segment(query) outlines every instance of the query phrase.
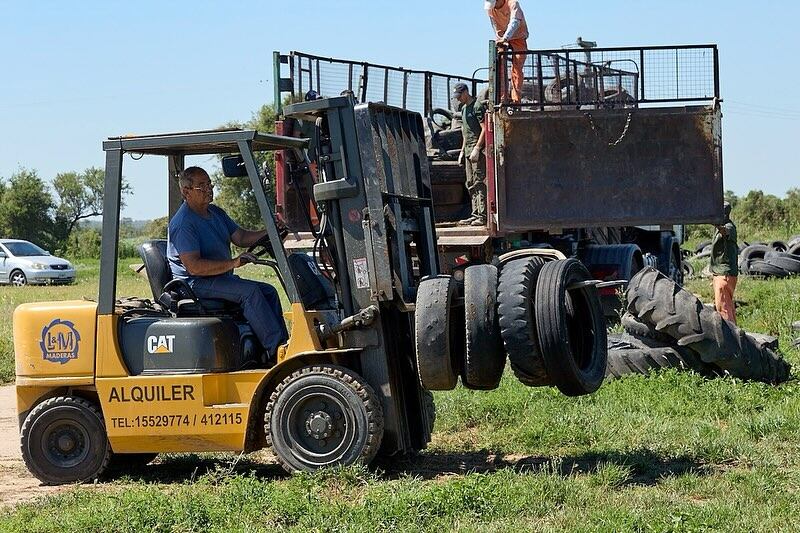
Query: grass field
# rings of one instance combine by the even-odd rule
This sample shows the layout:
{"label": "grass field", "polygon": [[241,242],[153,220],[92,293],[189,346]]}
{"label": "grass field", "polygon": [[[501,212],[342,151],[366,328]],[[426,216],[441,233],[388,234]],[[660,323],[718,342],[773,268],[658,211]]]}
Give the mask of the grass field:
{"label": "grass field", "polygon": [[[433,442],[427,451],[413,460],[381,463],[374,469],[354,468],[312,475],[286,476],[267,457],[167,456],[141,472],[95,487],[83,488],[0,512],[0,531],[266,531],[278,529],[331,531],[416,530],[510,531],[531,530],[659,531],[716,530],[754,531],[795,530],[800,498],[800,396],[796,380],[777,387],[731,379],[706,380],[694,374],[669,371],[649,377],[635,376],[607,383],[593,396],[574,399],[561,396],[556,390],[526,388],[507,374],[499,390],[481,393],[461,389],[435,395],[438,415]],[[800,352],[792,347],[791,322],[800,319],[800,279],[767,281],[741,279],[738,293],[740,323],[749,330],[780,335],[782,351],[795,366],[800,365]],[[0,289],[4,318],[21,300],[95,296],[97,265],[85,265],[76,286],[50,289]],[[120,285],[133,294],[148,295],[144,281],[122,271]],[[0,355],[6,381],[11,373],[10,339]],[[688,287],[708,300],[711,292],[707,281],[691,281]],[[9,319],[2,322],[2,343],[10,335]]]}

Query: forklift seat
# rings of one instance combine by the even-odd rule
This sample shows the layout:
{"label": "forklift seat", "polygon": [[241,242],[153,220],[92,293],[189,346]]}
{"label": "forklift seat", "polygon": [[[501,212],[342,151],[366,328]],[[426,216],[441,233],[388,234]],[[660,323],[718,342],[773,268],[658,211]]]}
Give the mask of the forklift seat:
{"label": "forklift seat", "polygon": [[167,258],[167,241],[163,239],[146,241],[139,248],[139,254],[144,263],[154,300],[176,316],[187,316],[241,313],[241,308],[239,304],[221,299],[197,298],[189,285],[183,280],[173,278]]}

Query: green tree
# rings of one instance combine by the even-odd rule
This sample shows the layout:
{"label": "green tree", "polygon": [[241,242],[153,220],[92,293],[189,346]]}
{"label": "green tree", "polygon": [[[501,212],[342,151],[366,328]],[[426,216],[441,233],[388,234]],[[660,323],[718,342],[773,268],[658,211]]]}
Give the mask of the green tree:
{"label": "green tree", "polygon": [[[79,221],[88,218],[99,216],[103,215],[103,198],[105,178],[104,170],[95,167],[91,167],[80,173],[72,172],[60,173],[53,179],[53,184],[58,200],[55,212],[56,237],[63,243],[69,238]],[[122,189],[122,206],[125,206],[125,198],[130,192],[130,185],[123,178]]]}
{"label": "green tree", "polygon": [[[223,176],[221,171],[216,171],[212,177],[215,187],[215,203],[224,209],[239,224],[243,227],[255,229],[263,227],[260,211],[257,205],[252,187],[247,177],[239,178],[228,178]],[[225,127],[237,127],[247,129],[255,129],[263,133],[274,133],[276,114],[274,106],[269,104],[261,107],[247,123],[230,123]],[[274,156],[272,152],[256,154],[257,160],[260,166],[266,165],[270,169],[274,169]],[[266,193],[269,199],[274,198],[274,189],[271,183],[267,187]]]}
{"label": "green tree", "polygon": [[165,216],[152,220],[145,225],[144,234],[148,239],[165,239],[167,235],[168,217]]}
{"label": "green tree", "polygon": [[54,202],[47,186],[36,171],[22,168],[10,177],[9,183],[2,185],[2,195],[0,199],[0,229],[4,236],[28,240],[47,248],[52,248],[56,243],[53,237],[53,225],[52,212],[54,208]]}

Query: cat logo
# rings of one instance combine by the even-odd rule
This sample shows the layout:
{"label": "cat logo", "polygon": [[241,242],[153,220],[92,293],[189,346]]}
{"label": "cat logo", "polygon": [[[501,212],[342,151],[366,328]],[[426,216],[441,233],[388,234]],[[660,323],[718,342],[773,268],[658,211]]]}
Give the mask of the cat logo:
{"label": "cat logo", "polygon": [[149,336],[147,340],[147,349],[150,354],[169,354],[173,353],[173,348],[175,335],[162,335],[160,336]]}

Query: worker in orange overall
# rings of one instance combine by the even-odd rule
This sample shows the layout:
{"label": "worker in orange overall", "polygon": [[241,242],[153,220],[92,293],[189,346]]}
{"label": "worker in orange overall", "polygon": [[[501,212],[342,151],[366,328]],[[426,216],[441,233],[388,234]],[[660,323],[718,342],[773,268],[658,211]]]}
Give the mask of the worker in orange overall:
{"label": "worker in orange overall", "polygon": [[[496,34],[498,47],[507,48],[514,52],[524,52],[528,50],[527,41],[529,34],[528,27],[522,9],[519,4],[518,0],[486,0],[484,5]],[[512,83],[511,98],[512,102],[517,103],[521,102],[524,77],[524,66],[527,55],[522,54],[513,56],[511,78]]]}
{"label": "worker in orange overall", "polygon": [[724,208],[725,220],[724,224],[716,226],[717,230],[712,243],[712,250],[710,267],[713,277],[713,286],[715,298],[715,308],[723,318],[736,324],[736,314],[734,296],[738,278],[738,255],[737,228],[730,218],[731,210],[731,204],[725,201]]}

